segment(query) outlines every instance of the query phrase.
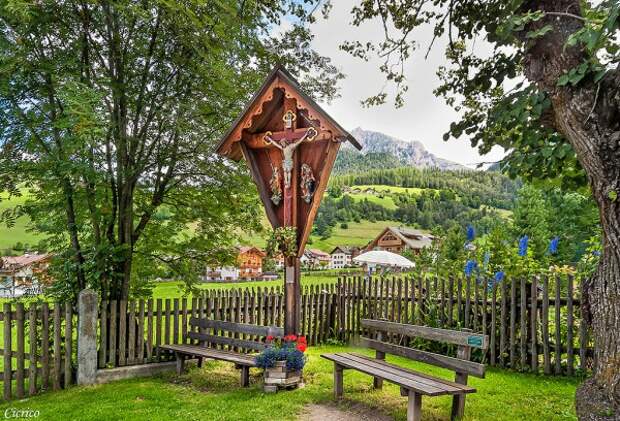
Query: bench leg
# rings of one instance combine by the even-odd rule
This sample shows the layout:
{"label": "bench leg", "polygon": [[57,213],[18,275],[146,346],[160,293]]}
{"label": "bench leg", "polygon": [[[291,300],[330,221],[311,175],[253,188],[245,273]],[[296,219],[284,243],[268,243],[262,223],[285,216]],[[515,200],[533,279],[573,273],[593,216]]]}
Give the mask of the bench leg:
{"label": "bench leg", "polygon": [[451,420],[455,420],[462,419],[464,415],[465,401],[466,394],[454,394],[453,399],[451,415]]}
{"label": "bench leg", "polygon": [[199,356],[197,366],[200,368],[202,368],[203,364],[203,359],[204,358],[200,357]]}
{"label": "bench leg", "polygon": [[249,366],[242,366],[240,367],[241,371],[241,386],[244,387],[249,387]]}
{"label": "bench leg", "polygon": [[[461,419],[464,415],[465,401],[466,394],[456,394],[458,395],[453,395],[453,399],[451,415],[451,420]],[[460,384],[467,385],[468,379],[468,375],[464,373],[457,372],[455,378],[455,382]]]}
{"label": "bench leg", "polygon": [[421,411],[422,395],[410,390],[409,393],[408,398],[407,421],[421,421]]}
{"label": "bench leg", "polygon": [[176,369],[177,375],[181,375],[183,373],[184,367],[184,361],[185,359],[184,355],[183,355],[179,353],[175,353],[176,357]]}
{"label": "bench leg", "polygon": [[339,365],[336,363],[334,363],[334,391],[335,399],[338,399],[342,398],[343,394],[343,367]]}
{"label": "bench leg", "polygon": [[[376,389],[382,389],[383,381],[383,379],[378,377],[374,377],[373,380],[373,388]],[[381,360],[385,360],[385,353],[377,350],[376,355],[376,359]],[[380,341],[381,335],[379,335],[378,337]]]}

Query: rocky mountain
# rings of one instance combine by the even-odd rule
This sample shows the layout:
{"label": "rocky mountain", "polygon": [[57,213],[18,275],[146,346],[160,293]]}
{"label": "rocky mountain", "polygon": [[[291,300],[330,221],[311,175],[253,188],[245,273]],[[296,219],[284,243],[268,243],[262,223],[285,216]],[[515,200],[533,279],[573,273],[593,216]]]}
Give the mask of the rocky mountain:
{"label": "rocky mountain", "polygon": [[422,168],[427,167],[436,167],[443,170],[451,170],[468,169],[465,166],[436,156],[428,151],[421,142],[417,141],[408,142],[379,132],[365,130],[359,127],[350,132],[363,146],[362,151],[358,152],[348,143],[343,148],[342,152],[339,156],[335,168],[336,172],[355,171],[366,169],[402,166],[410,166]]}

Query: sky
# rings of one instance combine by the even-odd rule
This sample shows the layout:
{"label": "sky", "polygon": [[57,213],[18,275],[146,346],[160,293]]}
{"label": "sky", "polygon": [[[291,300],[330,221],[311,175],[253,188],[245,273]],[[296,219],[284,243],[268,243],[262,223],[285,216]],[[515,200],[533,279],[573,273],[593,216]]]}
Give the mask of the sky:
{"label": "sky", "polygon": [[442,137],[452,121],[458,120],[458,114],[440,98],[434,96],[433,91],[439,84],[439,80],[435,73],[438,67],[445,63],[444,52],[445,42],[438,41],[425,61],[424,56],[432,38],[432,28],[428,26],[414,33],[414,37],[420,48],[406,65],[406,74],[409,90],[406,95],[406,104],[401,108],[396,108],[389,99],[384,105],[364,109],[360,101],[379,92],[385,84],[385,75],[379,71],[380,60],[362,61],[339,49],[339,45],[346,40],[374,41],[382,39],[383,31],[381,25],[376,22],[357,27],[350,24],[351,18],[350,12],[356,0],[338,0],[333,2],[333,8],[327,21],[320,17],[312,27],[315,37],[313,46],[320,54],[330,57],[335,65],[348,77],[339,83],[341,97],[328,104],[321,104],[342,126],[350,130],[358,127],[383,133],[407,141],[417,140],[423,143],[427,150],[439,157],[470,166],[480,162],[493,162],[503,158],[503,148],[496,147],[487,155],[481,157],[476,148],[471,147],[469,140],[463,137],[445,142]]}

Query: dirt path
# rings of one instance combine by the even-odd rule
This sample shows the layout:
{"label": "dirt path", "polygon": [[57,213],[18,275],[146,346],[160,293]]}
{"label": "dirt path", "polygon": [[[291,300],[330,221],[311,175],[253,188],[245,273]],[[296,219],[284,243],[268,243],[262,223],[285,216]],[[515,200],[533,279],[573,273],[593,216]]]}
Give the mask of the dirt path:
{"label": "dirt path", "polygon": [[303,421],[393,421],[393,419],[385,414],[361,404],[342,405],[338,406],[334,405],[324,405],[312,404],[306,406],[303,413],[298,418]]}

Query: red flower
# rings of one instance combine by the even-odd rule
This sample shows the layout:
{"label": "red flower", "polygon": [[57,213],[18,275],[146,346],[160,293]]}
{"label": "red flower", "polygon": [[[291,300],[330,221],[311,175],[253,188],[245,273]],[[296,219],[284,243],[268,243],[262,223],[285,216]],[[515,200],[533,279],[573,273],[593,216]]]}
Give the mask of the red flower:
{"label": "red flower", "polygon": [[307,344],[307,341],[305,336],[299,336],[298,339],[298,343]]}
{"label": "red flower", "polygon": [[292,342],[297,340],[297,336],[295,335],[287,335],[282,339],[287,342]]}
{"label": "red flower", "polygon": [[307,347],[308,346],[304,343],[298,343],[296,347],[296,349],[302,352],[302,353],[306,351]]}
{"label": "red flower", "polygon": [[274,336],[272,335],[268,335],[266,338],[267,341],[270,342],[274,340]]}

